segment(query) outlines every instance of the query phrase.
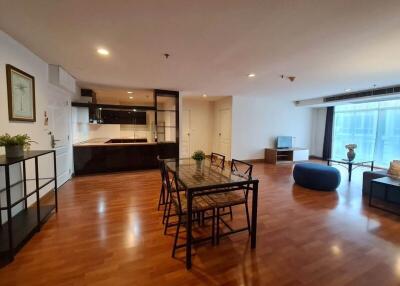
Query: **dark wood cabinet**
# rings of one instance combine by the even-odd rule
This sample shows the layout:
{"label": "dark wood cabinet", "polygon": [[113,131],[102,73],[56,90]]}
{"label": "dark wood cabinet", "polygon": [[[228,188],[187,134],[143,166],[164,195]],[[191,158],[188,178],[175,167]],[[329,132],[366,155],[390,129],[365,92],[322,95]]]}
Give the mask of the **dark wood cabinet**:
{"label": "dark wood cabinet", "polygon": [[75,175],[80,175],[105,172],[111,172],[137,170],[150,169],[158,168],[157,155],[161,158],[176,158],[179,152],[177,143],[154,143],[132,144],[120,144],[116,145],[111,143],[110,145],[74,146],[73,150],[74,156],[74,167]]}
{"label": "dark wood cabinet", "polygon": [[137,111],[121,110],[114,110],[100,109],[97,116],[97,121],[102,123],[105,124],[125,124],[146,125],[147,123],[146,116],[146,112]]}

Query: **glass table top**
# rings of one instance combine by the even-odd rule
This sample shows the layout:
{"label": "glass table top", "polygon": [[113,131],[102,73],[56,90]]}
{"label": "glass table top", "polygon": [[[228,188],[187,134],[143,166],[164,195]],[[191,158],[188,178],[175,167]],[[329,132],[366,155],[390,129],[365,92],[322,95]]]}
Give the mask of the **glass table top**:
{"label": "glass table top", "polygon": [[188,158],[186,159],[174,159],[166,160],[165,163],[168,169],[176,174],[177,178],[186,188],[191,189],[202,188],[202,189],[226,186],[230,184],[234,185],[245,182],[249,182],[248,178],[232,172],[229,167],[225,167],[223,170],[211,164],[211,160],[208,158],[200,162]]}

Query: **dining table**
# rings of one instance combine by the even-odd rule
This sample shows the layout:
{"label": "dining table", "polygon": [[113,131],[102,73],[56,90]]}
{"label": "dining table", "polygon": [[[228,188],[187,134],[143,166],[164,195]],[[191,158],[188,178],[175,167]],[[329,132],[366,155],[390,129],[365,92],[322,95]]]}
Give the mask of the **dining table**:
{"label": "dining table", "polygon": [[251,177],[242,176],[228,167],[222,169],[214,165],[209,158],[199,161],[189,158],[180,158],[178,159],[171,159],[165,160],[165,165],[175,176],[178,181],[180,186],[185,190],[187,203],[186,238],[186,268],[190,269],[192,265],[192,213],[193,215],[192,202],[194,197],[218,193],[242,190],[246,189],[252,191],[251,225],[250,230],[251,249],[256,249],[257,219],[258,189],[259,180]]}

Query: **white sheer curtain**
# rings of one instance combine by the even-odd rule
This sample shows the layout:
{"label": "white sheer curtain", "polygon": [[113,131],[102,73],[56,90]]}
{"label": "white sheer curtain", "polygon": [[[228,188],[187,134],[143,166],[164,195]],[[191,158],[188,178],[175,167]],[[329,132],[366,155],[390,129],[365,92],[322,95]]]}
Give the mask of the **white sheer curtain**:
{"label": "white sheer curtain", "polygon": [[356,151],[356,159],[374,160],[377,166],[387,167],[392,159],[400,159],[400,100],[386,101],[343,105],[335,107],[332,154],[332,158],[346,158],[347,151],[344,146],[347,144],[354,143],[358,145]]}

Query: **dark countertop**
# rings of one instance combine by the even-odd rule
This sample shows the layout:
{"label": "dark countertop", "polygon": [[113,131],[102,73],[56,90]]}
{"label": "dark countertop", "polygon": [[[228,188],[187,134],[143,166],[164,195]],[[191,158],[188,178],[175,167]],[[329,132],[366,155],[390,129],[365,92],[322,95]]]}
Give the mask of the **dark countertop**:
{"label": "dark countertop", "polygon": [[132,146],[151,145],[155,145],[158,143],[154,142],[137,142],[131,143],[133,142],[125,143],[106,143],[109,141],[113,139],[134,139],[132,138],[93,138],[95,139],[90,139],[82,142],[73,144],[74,147],[85,147],[104,146]]}

